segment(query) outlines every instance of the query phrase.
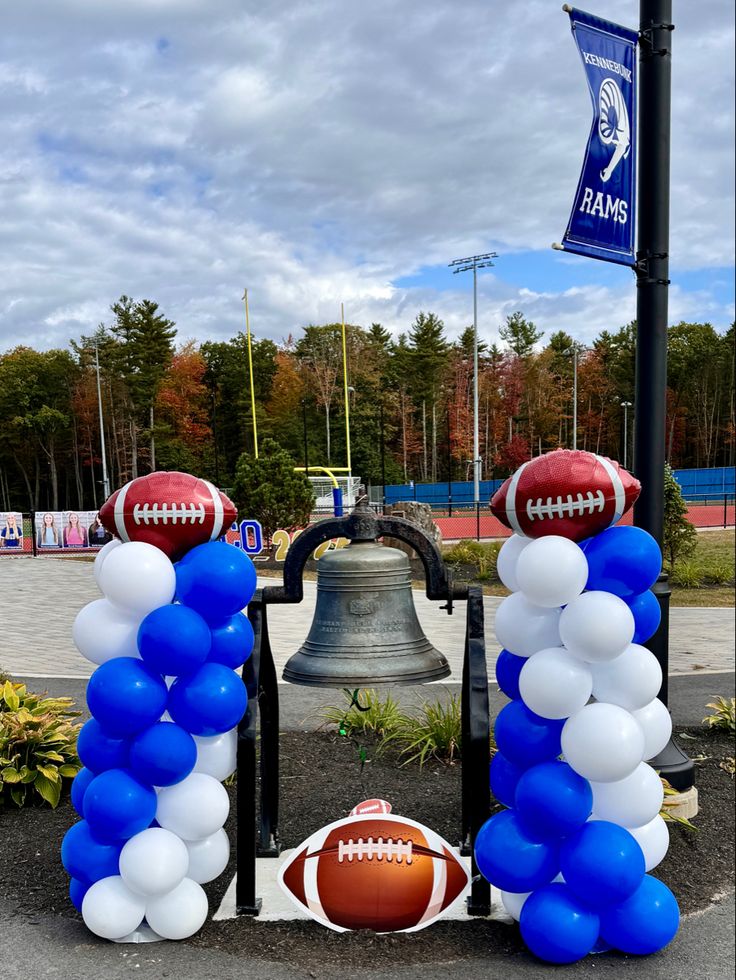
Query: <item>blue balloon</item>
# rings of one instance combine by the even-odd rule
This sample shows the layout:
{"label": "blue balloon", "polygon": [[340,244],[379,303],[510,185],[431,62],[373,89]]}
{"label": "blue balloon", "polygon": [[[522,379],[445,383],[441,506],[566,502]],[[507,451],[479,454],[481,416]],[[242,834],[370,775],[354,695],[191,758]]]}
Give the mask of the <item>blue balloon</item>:
{"label": "blue balloon", "polygon": [[496,800],[508,807],[513,807],[514,803],[517,784],[524,771],[523,769],[510,761],[500,752],[496,752],[491,760],[490,769],[490,787]]}
{"label": "blue balloon", "polygon": [[650,589],[637,595],[624,597],[624,600],[631,610],[635,621],[635,631],[632,643],[643,644],[655,634],[661,622],[661,608],[658,599]]}
{"label": "blue balloon", "polygon": [[232,669],[217,663],[205,663],[195,674],[176,680],[169,691],[168,711],[175,722],[191,734],[199,736],[213,736],[229,730],[238,724],[246,711],[248,700],[245,685]]}
{"label": "blue balloon", "polygon": [[550,882],[559,872],[559,847],[547,842],[534,841],[524,833],[513,810],[505,810],[491,817],[479,830],[475,843],[475,857],[481,874],[496,887],[511,892],[528,892]]}
{"label": "blue balloon", "polygon": [[126,768],[130,742],[126,739],[113,737],[105,733],[97,720],[91,717],[83,726],[78,735],[77,750],[80,759],[86,768],[97,774],[112,768]]}
{"label": "blue balloon", "polygon": [[71,788],[71,798],[72,804],[79,815],[83,817],[83,801],[86,790],[94,778],[96,774],[87,768],[83,768],[78,771],[73,780]]}
{"label": "blue balloon", "polygon": [[645,859],[640,846],[634,837],[626,829],[608,821],[591,821],[562,843],[560,851],[560,868],[566,883],[583,902],[596,909],[619,904],[633,894],[641,884],[645,874]]}
{"label": "blue balloon", "polygon": [[243,551],[223,542],[213,541],[193,548],[176,566],[177,597],[186,605],[194,609],[211,624],[219,624],[239,612],[250,602],[256,587],[256,573],[252,561]]}
{"label": "blue balloon", "polygon": [[83,899],[89,889],[90,885],[76,879],[72,878],[69,885],[69,896],[75,908],[81,913]]}
{"label": "blue balloon", "polygon": [[141,783],[125,770],[113,769],[96,776],[84,795],[84,816],[93,835],[99,840],[105,842],[123,841],[148,828],[156,814],[157,798],[154,788]]}
{"label": "blue balloon", "polygon": [[527,660],[512,653],[506,649],[502,649],[496,661],[495,670],[496,679],[500,688],[506,696],[514,700],[520,699],[519,680],[520,672]]}
{"label": "blue balloon", "polygon": [[655,539],[643,529],[635,526],[617,525],[605,530],[590,540],[585,549],[585,556],[588,563],[589,572],[586,589],[606,591],[621,597],[639,594],[649,589],[658,578],[662,564],[662,555]]}
{"label": "blue balloon", "polygon": [[166,708],[168,693],[167,688],[160,674],[153,671],[141,661],[134,658],[124,657],[110,660],[98,667],[92,675],[87,686],[87,702],[90,711],[108,735],[121,737],[133,735],[148,727],[160,718]]}
{"label": "blue balloon", "polygon": [[531,952],[544,961],[559,964],[568,964],[580,960],[593,950],[598,938],[600,925],[598,916],[582,904],[564,883],[553,883],[540,888],[527,898],[522,907],[520,919],[521,934]]}
{"label": "blue balloon", "polygon": [[670,890],[664,883],[646,874],[638,889],[622,903],[601,911],[601,937],[614,948],[631,955],[647,955],[658,951],[670,942],[678,930],[680,918],[678,903]]}
{"label": "blue balloon", "polygon": [[87,820],[81,820],[72,826],[64,836],[61,847],[62,863],[68,874],[88,886],[100,879],[119,874],[119,858],[123,845],[122,841],[112,843],[100,841],[93,836]]}
{"label": "blue balloon", "polygon": [[556,758],[561,752],[560,737],[565,720],[544,719],[534,713],[519,699],[506,704],[497,717],[494,728],[496,744],[499,750],[512,762],[524,769],[545,761]]}
{"label": "blue balloon", "polygon": [[140,625],[137,638],[139,651],[143,660],[154,672],[169,676],[178,676],[193,672],[207,659],[211,645],[211,636],[208,624],[198,613],[184,605],[170,604],[155,609],[144,618]]}
{"label": "blue balloon", "polygon": [[238,613],[220,625],[212,627],[211,634],[212,644],[208,659],[211,662],[220,663],[234,670],[240,668],[251,655],[254,643],[254,635],[252,627],[246,615]]}
{"label": "blue balloon", "polygon": [[526,770],[519,779],[514,802],[522,827],[531,837],[541,840],[553,840],[568,836],[582,827],[592,812],[593,795],[589,782],[574,771],[568,764],[558,761],[548,761]]}
{"label": "blue balloon", "polygon": [[191,735],[176,723],[161,721],[140,733],[132,742],[129,757],[129,766],[131,775],[142,783],[160,787],[169,786],[181,781],[194,769],[197,757],[197,747]]}

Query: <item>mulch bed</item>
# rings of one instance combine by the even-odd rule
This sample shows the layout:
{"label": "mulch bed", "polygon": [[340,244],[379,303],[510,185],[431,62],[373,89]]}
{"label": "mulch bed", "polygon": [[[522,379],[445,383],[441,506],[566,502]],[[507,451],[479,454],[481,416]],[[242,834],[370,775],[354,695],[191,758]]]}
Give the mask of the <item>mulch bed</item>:
{"label": "mulch bed", "polygon": [[[284,848],[295,846],[324,824],[346,814],[358,801],[375,796],[391,801],[395,812],[424,822],[454,844],[459,836],[460,767],[437,762],[400,768],[396,754],[375,752],[375,746],[365,740],[367,760],[361,765],[360,743],[328,732],[283,734],[281,738],[281,841]],[[225,922],[209,922],[189,942],[198,947],[218,948],[235,955],[299,963],[305,968],[343,967],[348,974],[364,966],[368,957],[374,968],[421,962],[434,963],[472,959],[491,951],[518,954],[524,949],[517,928],[485,920],[439,923],[420,933],[377,936],[372,933],[335,933],[312,922],[267,923],[245,917]],[[701,811],[694,820],[698,833],[671,824],[671,845],[666,859],[654,872],[674,890],[684,914],[706,908],[714,898],[733,889],[734,847],[734,780],[719,764],[734,753],[734,741],[723,733],[694,728],[685,733],[693,737],[681,743],[696,762]],[[63,835],[77,817],[66,798],[55,811],[42,807],[0,810],[0,895],[7,914],[33,915],[50,914],[79,919],[67,896],[68,881],[58,854]],[[234,872],[233,861],[225,874],[206,888],[214,912]],[[232,841],[235,829],[233,813],[226,827]]]}

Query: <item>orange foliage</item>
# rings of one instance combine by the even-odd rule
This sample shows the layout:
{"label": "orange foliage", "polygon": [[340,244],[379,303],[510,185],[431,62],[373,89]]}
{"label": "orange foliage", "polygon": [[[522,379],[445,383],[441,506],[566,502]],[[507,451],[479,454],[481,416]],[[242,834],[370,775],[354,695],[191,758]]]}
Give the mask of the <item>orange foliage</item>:
{"label": "orange foliage", "polygon": [[199,447],[211,438],[212,432],[207,422],[208,416],[208,391],[203,379],[206,371],[206,362],[192,341],[181,347],[174,356],[160,386],[157,399],[157,410],[159,418],[169,423],[175,434],[191,447]]}

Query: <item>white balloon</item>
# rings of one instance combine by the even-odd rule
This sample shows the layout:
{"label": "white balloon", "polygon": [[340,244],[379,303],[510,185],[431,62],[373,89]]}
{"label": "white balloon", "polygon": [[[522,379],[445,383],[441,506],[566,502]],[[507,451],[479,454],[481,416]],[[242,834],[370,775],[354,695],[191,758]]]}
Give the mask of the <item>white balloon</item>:
{"label": "white balloon", "polygon": [[524,904],[531,893],[514,893],[501,890],[500,893],[502,903],[506,911],[514,920],[519,921],[522,909]]}
{"label": "white balloon", "polygon": [[531,541],[531,539],[514,534],[504,542],[497,556],[497,573],[502,583],[512,592],[519,591],[519,585],[516,576],[516,569],[518,560],[522,552]]}
{"label": "white balloon", "polygon": [[220,782],[213,777],[203,773],[192,773],[182,781],[172,786],[162,788],[158,795],[156,818],[161,827],[171,831],[186,841],[199,840],[210,836],[223,826],[229,812],[229,798],[227,792]]}
{"label": "white balloon", "polygon": [[110,552],[122,544],[123,542],[116,538],[114,538],[103,546],[96,555],[93,566],[93,574],[96,582],[99,588],[100,583],[99,578],[100,572],[105,561]]}
{"label": "white balloon", "polygon": [[555,607],[566,605],[582,593],[588,579],[588,565],[583,551],[577,544],[562,536],[550,535],[531,541],[519,556],[516,567],[516,580],[522,593],[532,602],[540,606]]}
{"label": "white balloon", "polygon": [[588,701],[592,692],[593,681],[590,667],[560,646],[539,651],[527,660],[519,674],[519,688],[522,699],[529,709],[543,718],[554,719],[567,718],[581,709]]}
{"label": "white balloon", "polygon": [[142,923],[146,909],[145,899],[128,888],[120,876],[110,876],[97,881],[87,890],[82,903],[82,917],[90,931],[103,938],[111,940],[120,939],[135,930]]}
{"label": "white balloon", "polygon": [[664,796],[663,784],[657,772],[650,766],[642,761],[630,775],[619,781],[602,783],[590,782],[593,795],[593,811],[598,818],[615,823],[626,828],[638,827],[651,821],[660,811]]}
{"label": "white balloon", "polygon": [[644,737],[640,727],[630,713],[618,706],[604,703],[588,704],[566,721],[561,734],[561,744],[564,758],[573,769],[585,778],[597,782],[611,782],[622,780],[633,772],[643,759]]}
{"label": "white balloon", "polygon": [[631,643],[621,655],[610,661],[593,664],[593,694],[597,700],[618,705],[630,711],[642,708],[658,695],[662,682],[662,670],[655,656],[642,645]]}
{"label": "white balloon", "polygon": [[588,662],[600,662],[612,660],[621,655],[632,642],[635,626],[633,614],[627,604],[619,597],[604,591],[593,591],[584,593],[571,601],[561,613],[559,628],[562,644],[573,654]]}
{"label": "white balloon", "polygon": [[113,604],[106,597],[89,603],[82,608],[75,618],[72,628],[73,640],[81,655],[93,663],[100,665],[111,659],[119,657],[130,657],[140,659],[137,643],[137,634],[142,617],[128,612]]}
{"label": "white balloon", "polygon": [[174,597],[176,582],[174,567],[166,555],[155,546],[142,542],[127,542],[112,551],[106,558],[99,575],[99,584],[106,597],[113,603],[130,612],[143,617],[160,606],[169,604]]}
{"label": "white balloon", "polygon": [[669,831],[666,823],[659,813],[648,823],[638,828],[629,828],[629,831],[639,844],[644,854],[646,871],[649,872],[658,866],[666,855],[669,845]]}
{"label": "white balloon", "polygon": [[126,842],[120,855],[119,862],[120,873],[127,886],[135,892],[145,896],[160,894],[171,891],[187,876],[189,865],[189,854],[186,844],[175,834],[163,828],[149,828],[137,834]]}
{"label": "white balloon", "polygon": [[540,650],[560,645],[559,627],[560,612],[558,608],[551,609],[533,604],[519,591],[502,600],[496,611],[495,618],[495,630],[498,641],[503,647],[520,657],[528,657]]}
{"label": "white balloon", "polygon": [[237,764],[237,729],[234,728],[219,735],[209,737],[193,736],[197,747],[197,759],[193,771],[207,774],[222,782],[235,771]]}
{"label": "white balloon", "polygon": [[632,712],[633,717],[639,725],[644,735],[644,750],[643,759],[646,761],[654,757],[665,748],[669,741],[672,733],[672,720],[667,708],[661,700],[654,698],[650,703],[639,709]]}
{"label": "white balloon", "polygon": [[168,893],[150,898],[146,904],[145,914],[147,922],[156,933],[166,939],[177,940],[188,938],[199,930],[205,922],[208,911],[208,901],[202,886],[186,877],[177,887]]}
{"label": "white balloon", "polygon": [[200,884],[210,882],[219,876],[226,868],[229,860],[230,848],[228,836],[224,829],[220,829],[214,834],[201,840],[185,842],[189,855],[189,869],[187,877]]}

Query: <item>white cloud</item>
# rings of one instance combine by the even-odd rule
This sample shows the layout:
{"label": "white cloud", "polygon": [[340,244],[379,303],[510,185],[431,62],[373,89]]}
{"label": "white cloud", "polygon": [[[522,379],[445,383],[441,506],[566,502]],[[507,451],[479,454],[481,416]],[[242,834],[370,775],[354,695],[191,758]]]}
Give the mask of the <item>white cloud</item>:
{"label": "white cloud", "polygon": [[[505,4],[376,0],[372,4],[295,0],[269,5],[226,0],[38,0],[8,9],[0,46],[0,192],[3,202],[0,349],[22,341],[51,346],[94,328],[120,293],[156,299],[186,337],[226,337],[242,327],[242,286],[249,285],[255,333],[280,338],[306,323],[337,319],[341,300],[352,322],[382,321],[395,332],[407,328],[420,308],[437,310],[453,333],[468,325],[468,289],[399,288],[391,284],[427,266],[444,265],[451,257],[496,248],[503,255],[545,249],[564,230],[590,121],[589,99],[566,19],[552,1]],[[732,287],[677,287],[677,271],[733,266],[733,5],[719,2],[679,6],[673,44],[672,261],[671,321],[687,316],[723,325],[733,316]],[[521,307],[548,334],[561,327],[585,339],[604,327],[614,328],[634,317],[634,283],[600,274],[598,286],[573,263],[553,289],[531,290],[505,283],[501,264],[479,287],[488,338],[509,312]],[[638,3],[599,0],[597,13],[635,25]]]}

